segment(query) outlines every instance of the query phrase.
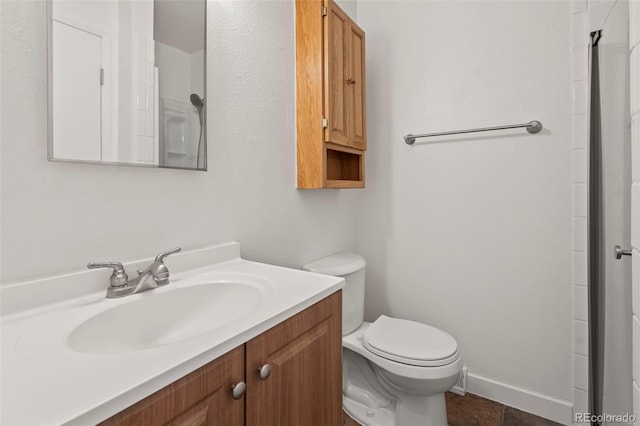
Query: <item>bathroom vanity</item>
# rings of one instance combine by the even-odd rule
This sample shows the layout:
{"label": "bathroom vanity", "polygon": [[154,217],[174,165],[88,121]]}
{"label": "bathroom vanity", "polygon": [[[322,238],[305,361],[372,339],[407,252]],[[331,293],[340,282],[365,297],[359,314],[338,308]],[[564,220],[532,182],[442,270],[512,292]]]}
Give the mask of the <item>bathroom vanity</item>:
{"label": "bathroom vanity", "polygon": [[145,425],[196,425],[255,426],[308,425],[328,426],[340,424],[342,420],[341,359],[341,290],[330,296],[231,351],[102,423],[106,426]]}
{"label": "bathroom vanity", "polygon": [[[341,421],[341,313],[343,279],[242,260],[239,245],[230,243],[176,254],[165,261],[172,274],[169,285],[119,298],[106,298],[110,272],[103,270],[90,270],[21,283],[5,285],[0,288],[2,308],[2,378],[0,424],[17,425],[83,425],[90,424],[121,425],[319,425],[339,425]],[[151,259],[124,263],[126,270],[133,271],[148,265]]]}

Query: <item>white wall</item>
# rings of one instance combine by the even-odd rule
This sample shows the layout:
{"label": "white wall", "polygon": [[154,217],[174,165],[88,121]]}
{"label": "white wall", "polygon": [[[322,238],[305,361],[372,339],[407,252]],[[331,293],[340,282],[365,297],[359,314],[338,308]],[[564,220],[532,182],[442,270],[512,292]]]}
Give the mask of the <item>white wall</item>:
{"label": "white wall", "polygon": [[[543,399],[556,408],[564,421],[569,421],[572,395],[571,260],[571,95],[569,54],[570,6],[568,2],[519,1],[515,2],[392,2],[363,1],[358,3],[358,22],[367,33],[367,95],[369,148],[367,162],[367,186],[360,214],[358,248],[368,260],[366,315],[369,320],[385,313],[432,324],[451,333],[459,342],[472,382],[481,377],[520,389],[533,399]],[[526,122],[537,118],[546,126],[541,134],[531,136],[522,130],[441,139],[408,147],[401,138],[405,134]]]}
{"label": "white wall", "polygon": [[205,69],[204,58],[205,60],[205,55],[203,50],[198,50],[190,55],[190,73],[191,93],[195,93],[199,95],[199,96],[203,96],[204,92],[205,79],[204,77]]}
{"label": "white wall", "polygon": [[[189,104],[192,91],[192,55],[169,45],[160,42],[156,42],[156,63],[159,69],[159,93],[161,98],[167,98]],[[202,96],[202,90],[199,95]]]}
{"label": "white wall", "polygon": [[246,258],[295,267],[322,256],[354,248],[356,191],[300,191],[295,189],[294,15],[293,2],[209,2],[208,24],[208,98],[209,171],[205,173],[160,169],[56,163],[46,161],[46,9],[44,1],[1,1],[1,48],[2,62],[1,183],[2,283],[66,271],[81,270],[88,261],[141,258],[174,246],[189,248],[233,240],[240,242]]}

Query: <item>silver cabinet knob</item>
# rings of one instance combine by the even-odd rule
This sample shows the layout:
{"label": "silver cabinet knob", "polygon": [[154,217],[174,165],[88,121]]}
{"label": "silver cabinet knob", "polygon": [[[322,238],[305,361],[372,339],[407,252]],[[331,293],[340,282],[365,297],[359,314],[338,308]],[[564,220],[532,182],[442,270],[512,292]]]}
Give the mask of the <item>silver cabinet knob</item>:
{"label": "silver cabinet knob", "polygon": [[632,250],[630,249],[626,250],[622,249],[620,245],[615,245],[614,248],[614,255],[616,259],[621,259],[623,255],[624,256],[631,256],[632,254]]}
{"label": "silver cabinet knob", "polygon": [[235,400],[242,398],[246,391],[246,383],[243,381],[241,381],[231,386],[232,396]]}
{"label": "silver cabinet knob", "polygon": [[271,365],[267,363],[262,366],[258,369],[259,375],[259,377],[263,380],[267,379],[270,375],[271,374],[272,366]]}

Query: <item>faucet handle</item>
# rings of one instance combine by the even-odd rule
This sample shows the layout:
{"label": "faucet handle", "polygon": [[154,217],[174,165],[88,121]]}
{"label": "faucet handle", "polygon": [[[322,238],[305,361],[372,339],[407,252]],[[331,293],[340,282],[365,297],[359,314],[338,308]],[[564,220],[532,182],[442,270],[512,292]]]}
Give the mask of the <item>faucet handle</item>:
{"label": "faucet handle", "polygon": [[169,256],[170,255],[177,253],[181,251],[181,248],[179,247],[176,248],[169,251],[158,254],[155,258],[155,262],[158,262],[163,263],[165,258]]}
{"label": "faucet handle", "polygon": [[176,248],[169,251],[158,254],[155,258],[154,262],[149,266],[145,269],[138,271],[139,277],[149,272],[153,277],[154,281],[160,286],[164,285],[169,284],[169,271],[167,267],[164,263],[164,259],[168,256],[177,253],[181,251],[181,248]]}
{"label": "faucet handle", "polygon": [[113,272],[110,278],[110,287],[123,287],[127,285],[128,281],[128,276],[125,271],[123,264],[119,262],[91,262],[87,264],[87,269],[108,268],[112,268]]}

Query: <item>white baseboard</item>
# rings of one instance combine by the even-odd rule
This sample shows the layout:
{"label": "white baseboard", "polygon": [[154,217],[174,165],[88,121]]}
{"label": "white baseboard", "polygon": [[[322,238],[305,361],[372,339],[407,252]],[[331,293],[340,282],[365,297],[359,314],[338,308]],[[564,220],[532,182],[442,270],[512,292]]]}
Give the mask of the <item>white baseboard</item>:
{"label": "white baseboard", "polygon": [[468,373],[467,380],[467,392],[510,406],[565,425],[569,425],[573,424],[572,403],[568,401],[552,398],[532,391],[519,388],[470,373]]}

